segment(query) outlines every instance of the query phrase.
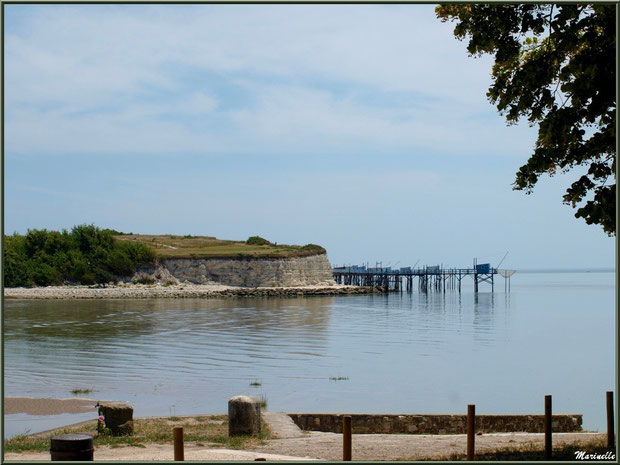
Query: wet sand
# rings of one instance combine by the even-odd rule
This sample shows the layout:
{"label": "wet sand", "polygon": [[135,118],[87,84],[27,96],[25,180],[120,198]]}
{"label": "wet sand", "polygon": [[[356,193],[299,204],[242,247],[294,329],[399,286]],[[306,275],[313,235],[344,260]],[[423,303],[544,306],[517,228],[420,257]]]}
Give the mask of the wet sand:
{"label": "wet sand", "polygon": [[98,400],[94,399],[76,398],[63,398],[65,399],[49,398],[17,397],[4,397],[4,415],[11,414],[23,413],[31,415],[55,415],[67,413],[77,414],[78,413],[84,413],[92,411],[96,413],[96,405]]}

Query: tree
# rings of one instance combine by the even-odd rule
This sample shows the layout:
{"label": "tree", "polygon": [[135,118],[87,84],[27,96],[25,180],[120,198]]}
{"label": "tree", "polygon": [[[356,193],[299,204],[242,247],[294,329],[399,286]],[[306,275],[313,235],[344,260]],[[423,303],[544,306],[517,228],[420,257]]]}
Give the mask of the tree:
{"label": "tree", "polygon": [[575,217],[584,219],[588,224],[599,224],[610,237],[616,233],[616,92],[616,4],[474,4],[451,4],[436,7],[436,15],[442,22],[457,21],[453,34],[460,40],[469,37],[467,50],[471,56],[479,56],[485,53],[494,54],[495,62],[492,68],[492,84],[486,95],[511,125],[525,117],[531,126],[538,124],[538,137],[529,160],[517,172],[513,188],[530,194],[541,174],[554,175],[557,171],[565,173],[578,166],[587,167],[587,172],[569,186],[562,200],[576,209]]}

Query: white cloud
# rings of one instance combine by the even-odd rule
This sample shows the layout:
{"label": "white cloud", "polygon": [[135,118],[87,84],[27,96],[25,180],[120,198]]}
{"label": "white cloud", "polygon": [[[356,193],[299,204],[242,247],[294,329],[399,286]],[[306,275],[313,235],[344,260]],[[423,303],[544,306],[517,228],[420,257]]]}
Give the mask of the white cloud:
{"label": "white cloud", "polygon": [[[489,83],[490,60],[472,60],[451,33],[452,25],[439,23],[431,6],[307,5],[192,5],[128,6],[9,5],[6,21],[10,24],[12,10],[26,14],[26,23],[6,34],[6,150],[19,153],[134,151],[164,153],[183,151],[258,152],[403,149],[476,150],[483,153],[500,143],[493,151],[510,153],[500,146],[530,146],[532,138],[528,130],[505,129],[484,96]],[[246,100],[229,109],[235,90],[219,90],[208,77],[214,75],[249,94]],[[492,115],[476,120],[477,115]]]}

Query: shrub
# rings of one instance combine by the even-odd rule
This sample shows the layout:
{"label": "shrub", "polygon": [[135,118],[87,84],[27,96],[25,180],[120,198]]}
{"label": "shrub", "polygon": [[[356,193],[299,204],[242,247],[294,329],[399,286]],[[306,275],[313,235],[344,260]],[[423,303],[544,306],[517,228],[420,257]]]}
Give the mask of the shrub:
{"label": "shrub", "polygon": [[101,268],[96,268],[94,271],[95,281],[98,283],[107,283],[112,282],[117,283],[118,279],[113,275],[109,272]]}
{"label": "shrub", "polygon": [[95,274],[91,271],[89,270],[84,273],[80,278],[80,283],[83,284],[87,285],[94,284],[96,283],[96,279]]}
{"label": "shrub", "polygon": [[132,275],[135,271],[135,263],[124,250],[119,247],[112,250],[108,255],[105,261],[106,266],[111,272],[120,276],[127,276]]}
{"label": "shrub", "polygon": [[23,236],[16,234],[5,236],[4,263],[5,286],[10,287],[57,284],[68,281],[86,284],[117,282],[117,276],[131,276],[138,266],[154,262],[156,254],[144,244],[114,240],[112,230],[101,229],[93,225],[78,225],[69,232],[63,232],[32,229]]}
{"label": "shrub", "polygon": [[42,261],[37,261],[33,263],[35,264],[34,269],[32,273],[32,277],[36,285],[42,286],[46,286],[54,284],[57,282],[58,274],[55,268],[46,263]]}
{"label": "shrub", "polygon": [[322,247],[318,245],[314,244],[307,244],[301,248],[301,250],[311,252],[318,254],[325,254],[326,250]]}
{"label": "shrub", "polygon": [[16,234],[5,237],[4,258],[4,266],[5,286],[10,287],[30,287],[35,285],[32,275],[31,269],[27,262],[27,258],[25,250],[25,238]]}
{"label": "shrub", "polygon": [[272,245],[271,242],[259,236],[251,236],[246,240],[246,244],[249,245]]}

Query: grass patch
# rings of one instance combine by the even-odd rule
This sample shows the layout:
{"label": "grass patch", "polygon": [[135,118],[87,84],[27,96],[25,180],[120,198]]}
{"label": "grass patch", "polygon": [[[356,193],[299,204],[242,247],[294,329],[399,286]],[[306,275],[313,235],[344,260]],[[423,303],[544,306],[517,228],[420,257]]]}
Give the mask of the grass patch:
{"label": "grass patch", "polygon": [[159,258],[221,258],[236,259],[269,258],[286,258],[325,254],[326,250],[322,247],[314,244],[309,244],[302,246],[295,245],[273,244],[268,241],[255,239],[246,241],[220,240],[210,236],[195,236],[187,235],[182,237],[167,235],[114,235],[115,239],[121,241],[131,241],[132,243],[143,244],[153,251]]}
{"label": "grass patch", "polygon": [[[244,436],[228,438],[228,419],[227,415],[213,415],[197,417],[139,418],[134,419],[134,436],[94,436],[95,449],[99,446],[122,447],[129,446],[142,448],[151,443],[162,443],[173,444],[173,426],[183,426],[184,432],[184,443],[198,443],[202,445],[239,449],[251,448],[253,446],[264,444],[266,440],[270,438],[270,432],[266,424],[261,421],[261,435],[254,437]],[[4,441],[4,452],[41,451],[49,451],[51,436],[97,430],[97,420],[92,421],[77,428],[62,428],[43,434],[28,435],[24,434],[17,435]]]}
{"label": "grass patch", "polygon": [[92,389],[86,388],[76,388],[71,391],[72,394],[76,395],[81,394],[85,394],[92,393],[93,391]]}
{"label": "grass patch", "polygon": [[336,377],[330,377],[329,380],[334,381],[348,380],[349,379],[348,377],[338,376]]}
{"label": "grass patch", "polygon": [[262,395],[259,397],[261,409],[267,409],[268,403],[268,401],[266,395]]}
{"label": "grass patch", "polygon": [[258,387],[262,385],[262,383],[261,382],[257,380],[254,380],[250,382],[250,386],[254,387]]}

